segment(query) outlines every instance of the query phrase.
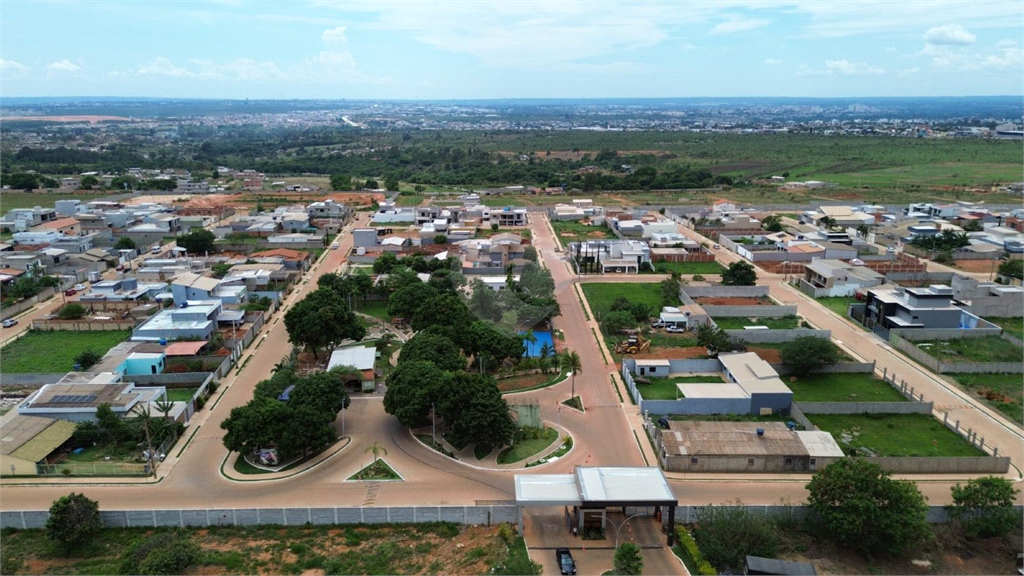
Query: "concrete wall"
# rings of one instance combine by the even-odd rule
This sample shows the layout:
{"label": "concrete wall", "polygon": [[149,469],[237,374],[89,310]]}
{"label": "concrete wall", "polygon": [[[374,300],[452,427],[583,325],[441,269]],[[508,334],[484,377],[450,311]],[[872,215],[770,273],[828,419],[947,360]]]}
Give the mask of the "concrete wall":
{"label": "concrete wall", "polygon": [[[674,400],[645,400],[642,395],[642,391],[635,382],[631,370],[636,365],[632,359],[624,359],[621,372],[627,391],[636,402],[640,409],[641,413],[658,414],[713,414],[750,413],[750,407],[751,403],[749,398],[734,398],[712,399],[695,398]],[[694,360],[703,366],[707,366],[708,360]],[[717,361],[712,361],[719,365]]]}
{"label": "concrete wall", "polygon": [[822,338],[827,340],[831,338],[831,330],[814,330],[801,328],[789,330],[780,329],[756,330],[726,330],[726,333],[743,341],[749,343],[778,343],[791,342],[799,338],[808,336],[813,337]]}
{"label": "concrete wall", "polygon": [[[469,525],[487,525],[518,522],[519,510],[516,505],[495,505],[491,506],[423,506],[387,507],[224,509],[101,510],[101,520],[106,528],[135,527],[236,526],[281,525],[286,526],[352,524],[451,522]],[[49,511],[1,511],[0,516],[0,528],[34,529],[43,528],[49,515]]]}
{"label": "concrete wall", "polygon": [[702,305],[706,313],[714,319],[714,317],[749,317],[772,318],[797,315],[798,311],[798,306],[766,305]]}
{"label": "concrete wall", "polygon": [[67,374],[65,373],[31,373],[13,374],[3,373],[3,386],[40,386],[57,382]]}
{"label": "concrete wall", "polygon": [[139,386],[163,386],[168,389],[183,388],[189,388],[200,385],[204,382],[211,376],[212,372],[185,372],[181,373],[169,373],[152,375],[148,374],[136,375],[124,378],[135,383]]}
{"label": "concrete wall", "polygon": [[1020,374],[1024,373],[1024,364],[1017,362],[953,362],[941,361],[919,348],[911,342],[890,330],[889,339],[889,344],[924,366],[937,373],[993,373]]}
{"label": "concrete wall", "polygon": [[796,404],[802,414],[931,414],[933,410],[933,402],[800,402]]}
{"label": "concrete wall", "polygon": [[[787,457],[775,455],[769,456],[758,455],[754,456],[723,456],[698,454],[700,455],[686,455],[666,456],[663,463],[664,469],[671,472],[711,472],[734,473],[768,473],[791,472],[798,473],[808,471],[809,457],[796,455]],[[788,457],[790,464],[785,464]],[[680,514],[677,509],[677,519]]]}
{"label": "concrete wall", "polygon": [[101,331],[132,330],[138,323],[132,320],[116,321],[60,320],[34,320],[32,324],[32,329],[48,331]]}
{"label": "concrete wall", "polygon": [[692,298],[707,297],[743,297],[752,298],[767,297],[769,294],[769,286],[693,286],[687,285],[682,287],[682,291]]}
{"label": "concrete wall", "polygon": [[866,457],[861,459],[880,465],[883,469],[893,473],[941,473],[945,474],[960,473],[978,473],[1001,474],[1005,473],[1009,470],[1010,462],[1010,457],[996,457],[983,456],[979,457]]}
{"label": "concrete wall", "polygon": [[942,340],[962,338],[979,338],[989,336],[997,336],[1002,333],[1002,329],[985,321],[986,328],[979,324],[979,328],[971,329],[949,328],[936,328],[890,329],[890,334],[895,334],[907,341],[914,342],[933,340]]}
{"label": "concrete wall", "polygon": [[[680,360],[670,360],[670,373],[720,373],[722,370],[722,366],[719,360],[715,359],[684,359]],[[632,361],[632,359],[627,360]]]}
{"label": "concrete wall", "polygon": [[[874,373],[875,363],[842,362],[835,364],[822,367],[815,371],[815,373]],[[790,370],[785,366],[779,363],[772,363],[771,366],[780,376],[790,374]]]}
{"label": "concrete wall", "polygon": [[39,302],[45,301],[53,296],[55,292],[54,288],[46,288],[37,294],[37,295],[12,305],[3,308],[0,312],[0,319],[5,320],[18,314],[32,307]]}

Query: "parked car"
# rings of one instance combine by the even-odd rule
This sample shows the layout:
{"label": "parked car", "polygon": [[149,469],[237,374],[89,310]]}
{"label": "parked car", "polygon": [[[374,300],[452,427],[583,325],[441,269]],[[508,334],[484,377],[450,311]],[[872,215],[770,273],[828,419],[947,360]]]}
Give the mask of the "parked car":
{"label": "parked car", "polygon": [[555,551],[556,559],[559,565],[561,575],[576,575],[576,565],[568,548],[557,548]]}
{"label": "parked car", "polygon": [[340,245],[339,244],[338,242],[333,242],[330,247],[331,247],[332,250],[338,249]]}
{"label": "parked car", "polygon": [[720,244],[714,244],[713,247],[715,249],[719,249],[721,248]]}
{"label": "parked car", "polygon": [[64,295],[67,296],[74,296],[78,292],[73,288],[64,291]]}
{"label": "parked car", "polygon": [[159,245],[151,247],[151,254],[159,254],[161,251],[161,247]]}
{"label": "parked car", "polygon": [[664,322],[663,322],[659,320],[652,322],[651,327],[654,328],[661,328],[665,327],[665,326]]}
{"label": "parked car", "polygon": [[7,319],[2,322],[2,327],[7,328],[9,328],[15,326],[19,322],[15,319]]}
{"label": "parked car", "polygon": [[677,326],[669,326],[666,328],[666,332],[673,333],[683,333],[686,331],[682,328]]}
{"label": "parked car", "polygon": [[77,291],[85,291],[88,287],[84,284],[80,283],[75,285],[74,285],[73,289]]}

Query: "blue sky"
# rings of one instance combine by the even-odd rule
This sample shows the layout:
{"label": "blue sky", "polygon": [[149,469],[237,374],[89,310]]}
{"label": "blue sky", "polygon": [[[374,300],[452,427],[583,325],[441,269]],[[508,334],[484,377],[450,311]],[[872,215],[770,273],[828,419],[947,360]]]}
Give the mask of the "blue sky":
{"label": "blue sky", "polygon": [[570,97],[805,96],[810,97],[1012,95],[1024,94],[1022,43],[1024,4],[1018,0],[748,0],[636,2],[550,0],[501,2],[454,0],[415,2],[313,0],[288,2],[226,0],[205,2],[151,1],[104,2],[3,0],[0,4],[0,96],[144,96],[226,98],[323,98],[434,99]]}

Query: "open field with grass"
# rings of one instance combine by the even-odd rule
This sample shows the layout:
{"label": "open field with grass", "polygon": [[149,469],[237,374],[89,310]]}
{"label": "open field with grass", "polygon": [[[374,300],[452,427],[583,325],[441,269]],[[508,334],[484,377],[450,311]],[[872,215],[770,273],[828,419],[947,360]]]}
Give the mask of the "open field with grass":
{"label": "open field with grass", "polygon": [[57,200],[79,199],[84,203],[96,200],[108,196],[110,192],[103,192],[95,194],[67,193],[56,193],[40,192],[34,193],[4,191],[0,192],[0,214],[5,214],[15,208],[32,208],[36,206],[52,208]]}
{"label": "open field with grass", "polygon": [[720,384],[724,383],[720,375],[698,375],[696,376],[661,378],[648,378],[650,384],[637,384],[638,389],[645,400],[674,400],[680,397],[678,393],[677,384],[686,383],[697,383]]}
{"label": "open field with grass", "polygon": [[518,195],[510,193],[510,194],[483,196],[480,199],[481,204],[494,208],[500,208],[506,206],[511,206],[520,207],[528,205],[524,198]]}
{"label": "open field with grass", "polygon": [[739,330],[743,329],[747,326],[766,326],[770,329],[793,329],[798,327],[799,323],[797,316],[792,315],[775,318],[754,318],[732,317],[713,317],[714,322],[723,330]]}
{"label": "open field with grass", "polygon": [[412,207],[419,206],[425,198],[423,194],[415,193],[411,194],[401,193],[396,200],[396,205],[402,207]]}
{"label": "open field with grass", "polygon": [[1019,374],[943,374],[954,379],[963,388],[992,407],[1001,412],[1020,426],[1024,420],[1024,387],[1022,383],[1023,377]]}
{"label": "open field with grass", "polygon": [[[587,282],[580,285],[594,313],[599,317],[610,310],[611,304],[619,297],[627,298],[631,303],[644,303],[656,310],[660,310],[662,303],[660,287],[658,283],[591,283]],[[679,304],[677,300],[671,304]]]}
{"label": "open field with grass", "polygon": [[72,371],[75,357],[88,349],[102,355],[115,345],[125,340],[131,335],[131,331],[87,331],[83,332],[65,331],[46,332],[33,330],[19,339],[0,349],[0,360],[4,373],[56,373]]}
{"label": "open field with grass", "polygon": [[174,402],[187,402],[194,396],[198,388],[176,388],[172,389],[168,388],[166,391],[168,400]]}
{"label": "open field with grass", "polygon": [[725,268],[716,262],[659,262],[654,264],[656,273],[668,274],[675,273],[683,274],[720,275]]}
{"label": "open field with grass", "polygon": [[392,318],[387,314],[387,308],[388,302],[385,300],[368,300],[365,302],[356,302],[354,310],[385,321],[391,321]]}
{"label": "open field with grass", "polygon": [[939,163],[918,164],[873,170],[814,174],[799,177],[803,179],[823,179],[842,186],[859,187],[865,186],[876,187],[896,187],[969,186],[1006,182],[1020,178],[1020,164],[947,162]]}
{"label": "open field with grass", "polygon": [[980,338],[961,338],[946,340],[915,342],[918,347],[937,359],[947,361],[996,362],[1020,362],[1022,358],[1022,349],[998,336],[988,336]]}
{"label": "open field with grass", "polygon": [[831,433],[847,456],[983,456],[983,453],[930,415],[920,414],[861,414],[857,415],[808,415],[809,420],[820,429]]}
{"label": "open field with grass", "polygon": [[596,238],[609,238],[614,237],[614,233],[605,226],[597,226],[588,224],[584,224],[576,221],[568,221],[552,220],[551,224],[555,232],[563,242],[579,241]]}
{"label": "open field with grass", "polygon": [[848,304],[857,302],[855,298],[849,297],[825,297],[815,299],[816,302],[828,308],[840,316],[846,318]]}
{"label": "open field with grass", "polygon": [[550,446],[558,438],[558,432],[551,428],[536,429],[528,428],[520,428],[516,432],[511,446],[504,449],[497,455],[497,464],[506,464],[523,461],[537,454]]}
{"label": "open field with grass", "polygon": [[1015,336],[1019,339],[1024,339],[1024,318],[1019,317],[1013,318],[1007,318],[985,317],[984,319],[1001,327],[1008,333]]}
{"label": "open field with grass", "polygon": [[906,401],[905,397],[893,387],[867,373],[843,373],[827,374],[823,373],[797,377],[783,376],[784,382],[793,392],[793,402],[895,402]]}
{"label": "open field with grass", "polygon": [[[465,527],[448,523],[374,525],[222,527],[181,529],[178,533],[200,547],[199,560],[185,573],[198,574],[450,574],[466,575],[489,573],[494,565],[524,559],[527,553],[522,538],[510,537],[508,543],[500,535],[498,526]],[[126,528],[102,530],[93,543],[66,555],[46,539],[43,530],[4,531],[3,574],[121,574],[121,556],[155,532],[160,533],[165,529]]]}

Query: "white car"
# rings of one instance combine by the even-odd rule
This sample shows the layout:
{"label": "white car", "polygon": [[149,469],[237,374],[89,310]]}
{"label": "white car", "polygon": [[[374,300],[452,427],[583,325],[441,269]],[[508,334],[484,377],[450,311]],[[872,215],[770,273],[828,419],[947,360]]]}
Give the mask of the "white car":
{"label": "white car", "polygon": [[666,332],[673,333],[683,333],[686,331],[682,328],[677,326],[669,326],[666,328]]}
{"label": "white car", "polygon": [[2,322],[2,327],[5,328],[9,328],[14,326],[19,322],[15,319],[7,319]]}
{"label": "white car", "polygon": [[78,283],[80,284],[76,284],[73,288],[77,292],[85,291],[87,288],[86,284]]}
{"label": "white car", "polygon": [[713,247],[715,249],[719,249],[721,248],[720,244],[714,244]]}
{"label": "white car", "polygon": [[331,249],[333,250],[338,249],[340,245],[339,244],[338,242],[333,242],[330,246]]}

